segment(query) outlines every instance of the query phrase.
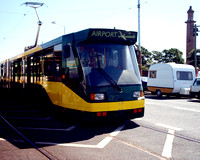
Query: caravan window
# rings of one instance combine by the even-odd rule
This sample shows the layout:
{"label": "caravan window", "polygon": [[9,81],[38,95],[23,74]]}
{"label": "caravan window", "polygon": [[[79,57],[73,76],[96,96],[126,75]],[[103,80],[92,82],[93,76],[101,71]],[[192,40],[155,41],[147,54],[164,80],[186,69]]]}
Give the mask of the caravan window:
{"label": "caravan window", "polygon": [[149,76],[149,78],[156,78],[156,71],[150,71]]}
{"label": "caravan window", "polygon": [[193,80],[193,77],[192,72],[184,71],[177,71],[177,80]]}

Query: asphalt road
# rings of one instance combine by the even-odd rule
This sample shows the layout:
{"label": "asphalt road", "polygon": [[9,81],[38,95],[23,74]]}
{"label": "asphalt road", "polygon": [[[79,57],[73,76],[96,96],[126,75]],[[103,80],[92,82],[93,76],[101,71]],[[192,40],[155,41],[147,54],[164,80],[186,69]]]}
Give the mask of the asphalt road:
{"label": "asphalt road", "polygon": [[[121,159],[130,160],[148,160],[166,159],[183,160],[200,160],[200,101],[196,99],[181,98],[177,99],[176,97],[168,98],[166,97],[159,99],[154,96],[148,95],[146,96],[145,115],[143,118],[129,121],[120,121],[115,123],[91,124],[85,124],[78,121],[72,121],[55,116],[51,112],[47,114],[43,114],[43,112],[38,112],[41,114],[33,115],[40,109],[32,107],[29,111],[32,115],[28,115],[26,111],[22,113],[18,110],[17,111],[18,118],[15,113],[7,116],[10,122],[20,131],[40,148],[51,155],[55,159],[63,160],[67,159],[72,160],[100,160],[104,159],[123,160]],[[3,138],[0,133],[0,141],[1,145],[0,150],[1,153],[0,158],[6,159],[6,154],[10,158],[20,159],[22,154],[18,155],[18,153],[26,152],[24,159],[30,159],[33,155],[33,150],[31,146],[22,145],[23,141],[18,138],[11,136],[7,138],[6,130],[3,134]],[[8,149],[10,144],[15,147],[12,151]]]}

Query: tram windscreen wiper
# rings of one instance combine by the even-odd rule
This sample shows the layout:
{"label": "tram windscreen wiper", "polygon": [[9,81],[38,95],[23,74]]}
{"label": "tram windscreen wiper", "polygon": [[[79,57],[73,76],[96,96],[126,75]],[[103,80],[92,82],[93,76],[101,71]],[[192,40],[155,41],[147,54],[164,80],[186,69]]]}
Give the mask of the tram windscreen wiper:
{"label": "tram windscreen wiper", "polygon": [[99,67],[100,76],[102,74],[106,81],[108,81],[113,87],[117,92],[122,93],[123,91],[118,84],[114,81],[112,77],[110,77],[110,76],[105,70],[101,68],[99,58],[97,53],[98,65],[98,69]]}

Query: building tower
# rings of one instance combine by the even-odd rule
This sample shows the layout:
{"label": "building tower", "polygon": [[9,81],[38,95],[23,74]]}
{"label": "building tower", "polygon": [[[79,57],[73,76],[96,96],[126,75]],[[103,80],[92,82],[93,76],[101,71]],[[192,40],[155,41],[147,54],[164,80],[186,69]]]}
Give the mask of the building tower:
{"label": "building tower", "polygon": [[[195,22],[197,22],[193,20],[193,16],[194,12],[192,9],[192,7],[191,5],[188,11],[187,10],[188,15],[188,19],[185,23],[187,24],[187,31],[186,35],[187,33],[186,37],[187,35],[186,40],[186,60],[189,55],[190,51],[192,51],[195,47],[195,37],[193,35],[193,28]],[[186,61],[187,65],[189,63],[188,60]]]}

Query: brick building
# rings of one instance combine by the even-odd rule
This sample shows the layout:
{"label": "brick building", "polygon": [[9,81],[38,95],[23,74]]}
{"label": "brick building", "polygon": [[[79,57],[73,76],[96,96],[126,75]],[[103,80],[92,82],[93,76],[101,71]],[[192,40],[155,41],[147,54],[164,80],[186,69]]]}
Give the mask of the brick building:
{"label": "brick building", "polygon": [[[187,10],[188,16],[188,20],[185,22],[187,25],[186,41],[186,60],[189,55],[190,51],[194,49],[195,47],[195,37],[193,35],[193,28],[195,22],[197,22],[193,20],[194,10],[193,11],[192,7],[191,5],[188,11]],[[188,60],[186,61],[187,65],[189,63]]]}

